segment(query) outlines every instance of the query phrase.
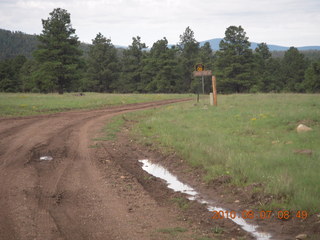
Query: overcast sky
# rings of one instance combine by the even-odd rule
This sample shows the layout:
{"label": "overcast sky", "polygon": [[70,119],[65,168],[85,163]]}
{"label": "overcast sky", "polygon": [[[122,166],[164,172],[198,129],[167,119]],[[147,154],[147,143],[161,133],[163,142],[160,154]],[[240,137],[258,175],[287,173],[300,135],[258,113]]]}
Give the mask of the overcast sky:
{"label": "overcast sky", "polygon": [[150,48],[154,42],[165,37],[173,44],[179,43],[179,37],[188,25],[194,31],[196,40],[201,41],[216,38],[223,38],[226,28],[231,25],[242,26],[245,30],[250,41],[287,46],[293,46],[320,45],[320,0],[182,0],[62,0],[0,0],[0,28],[9,30],[20,31],[31,34],[40,34],[42,30],[41,19],[47,19],[54,8],[65,8],[71,15],[71,21],[81,42],[90,43],[98,32],[111,39],[113,44],[126,46],[131,44],[133,36],[139,36]]}

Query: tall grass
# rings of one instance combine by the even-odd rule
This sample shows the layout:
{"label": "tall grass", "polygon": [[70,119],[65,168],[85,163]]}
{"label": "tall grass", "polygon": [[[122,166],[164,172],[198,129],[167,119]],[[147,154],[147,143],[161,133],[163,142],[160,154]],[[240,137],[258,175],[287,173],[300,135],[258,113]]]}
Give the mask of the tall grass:
{"label": "tall grass", "polygon": [[21,116],[43,114],[52,113],[76,109],[90,109],[108,106],[118,105],[142,102],[152,101],[176,98],[187,97],[187,95],[169,94],[109,94],[89,93],[85,93],[85,96],[76,96],[76,94],[67,93],[62,95],[56,94],[30,94],[14,93],[16,94],[8,93],[0,93],[0,116]]}
{"label": "tall grass", "polygon": [[[234,183],[242,185],[258,182],[265,184],[264,191],[281,197],[268,207],[302,210],[319,211],[320,187],[320,95],[294,94],[250,94],[238,95],[219,96],[219,107],[206,106],[207,98],[199,104],[191,102],[172,105],[156,110],[148,111],[147,115],[136,126],[134,131],[146,137],[148,141],[156,142],[166,148],[177,152],[193,166],[202,166],[207,172],[205,178],[209,180],[221,175],[231,175]],[[294,130],[301,122],[314,129],[313,131],[299,134]],[[294,153],[300,149],[309,149],[313,151],[312,156]]]}

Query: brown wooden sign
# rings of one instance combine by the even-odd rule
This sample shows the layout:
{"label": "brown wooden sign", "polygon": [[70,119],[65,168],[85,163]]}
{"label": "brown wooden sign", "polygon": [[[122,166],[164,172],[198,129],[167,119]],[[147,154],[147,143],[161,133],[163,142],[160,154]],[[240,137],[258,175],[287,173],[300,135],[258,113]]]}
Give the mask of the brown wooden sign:
{"label": "brown wooden sign", "polygon": [[210,76],[212,76],[212,71],[210,70],[206,70],[202,71],[194,71],[193,74],[194,77]]}

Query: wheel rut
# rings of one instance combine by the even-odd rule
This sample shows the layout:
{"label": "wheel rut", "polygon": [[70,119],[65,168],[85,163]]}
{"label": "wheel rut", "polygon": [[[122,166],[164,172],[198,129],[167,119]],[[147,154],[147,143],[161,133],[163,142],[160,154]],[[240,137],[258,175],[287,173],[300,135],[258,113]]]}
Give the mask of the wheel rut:
{"label": "wheel rut", "polygon": [[[121,178],[127,172],[118,165],[111,166],[107,169],[101,169],[95,149],[89,148],[92,140],[108,119],[118,114],[133,111],[157,107],[163,105],[178,102],[183,100],[166,100],[157,102],[136,104],[89,111],[77,111],[34,117],[7,119],[1,119],[0,132],[1,139],[0,158],[0,228],[0,239],[133,239],[164,239],[155,229],[160,228],[187,224],[177,219],[170,209],[160,207],[156,201],[140,186],[137,180],[132,179],[132,183]],[[161,214],[153,214],[146,216],[147,209],[164,212]],[[40,161],[40,157],[49,155],[54,159],[50,161]],[[120,190],[116,187],[120,180],[122,186]],[[186,233],[186,239],[192,239],[190,233]],[[141,211],[134,212],[131,210],[140,207]]]}

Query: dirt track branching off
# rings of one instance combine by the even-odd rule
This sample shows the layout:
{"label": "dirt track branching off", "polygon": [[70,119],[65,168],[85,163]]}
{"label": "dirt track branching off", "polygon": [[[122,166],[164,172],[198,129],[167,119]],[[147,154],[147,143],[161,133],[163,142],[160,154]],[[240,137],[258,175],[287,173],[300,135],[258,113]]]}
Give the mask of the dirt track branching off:
{"label": "dirt track branching off", "polygon": [[67,93],[62,95],[56,94],[9,93],[0,93],[0,117],[11,116],[26,116],[61,112],[66,111],[80,109],[95,109],[104,107],[117,106],[128,104],[133,104],[142,102],[161,101],[159,100],[186,98],[191,96],[190,95],[184,94],[116,94],[94,93]]}

